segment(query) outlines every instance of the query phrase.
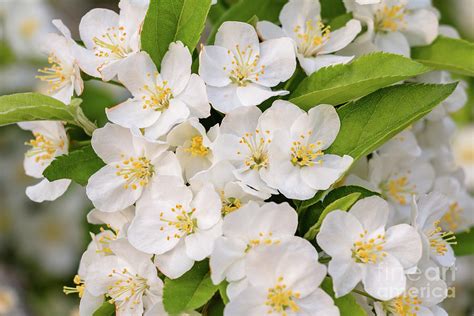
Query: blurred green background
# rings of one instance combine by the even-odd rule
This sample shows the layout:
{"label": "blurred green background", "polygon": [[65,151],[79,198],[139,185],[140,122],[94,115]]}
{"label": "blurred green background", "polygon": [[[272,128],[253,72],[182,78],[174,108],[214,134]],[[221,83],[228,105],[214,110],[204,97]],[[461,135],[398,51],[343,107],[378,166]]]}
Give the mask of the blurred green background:
{"label": "blurred green background", "polygon": [[[24,143],[31,135],[14,126],[0,128],[0,315],[19,316],[26,315],[57,316],[78,315],[78,297],[63,295],[62,286],[71,285],[82,253],[90,239],[88,233],[90,227],[86,222],[86,215],[91,207],[82,188],[74,184],[66,195],[54,202],[38,204],[29,201],[24,193],[25,187],[36,182],[25,176],[22,165],[23,155],[26,150]],[[78,38],[77,29],[81,17],[92,8],[101,7],[117,10],[117,0],[0,0],[0,95],[26,91],[44,91],[44,87],[35,78],[38,69],[46,63],[46,58],[39,51],[43,34],[54,31],[51,22],[52,18],[60,18],[70,27],[74,38]],[[454,116],[460,128],[454,142],[455,156],[466,171],[468,185],[474,190],[474,85],[474,79],[460,78],[467,81],[470,97],[468,104]],[[456,276],[456,298],[446,300],[444,305],[451,315],[472,315],[473,310],[469,310],[474,294],[473,258],[462,258],[457,261],[458,272]],[[474,42],[474,0],[434,0],[435,4],[442,14],[442,23],[454,25],[464,38]],[[119,102],[128,96],[125,90],[116,87],[95,82],[87,82],[83,98],[90,109],[100,109]],[[340,0],[332,0],[336,6]]]}

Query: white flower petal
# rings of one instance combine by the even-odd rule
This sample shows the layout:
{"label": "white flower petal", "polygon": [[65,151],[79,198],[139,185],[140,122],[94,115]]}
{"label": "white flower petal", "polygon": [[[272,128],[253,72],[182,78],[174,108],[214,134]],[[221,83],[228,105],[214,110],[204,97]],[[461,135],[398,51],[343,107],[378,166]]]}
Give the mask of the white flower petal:
{"label": "white flower petal", "polygon": [[238,85],[230,84],[226,86],[221,88],[210,86],[209,85],[206,87],[209,100],[213,107],[218,111],[224,113],[228,113],[232,111],[237,108],[244,106],[237,94]]}
{"label": "white flower petal", "polygon": [[187,85],[184,90],[177,98],[183,102],[188,106],[191,115],[198,118],[207,118],[210,114],[210,105],[208,99],[206,88],[203,80],[197,74],[192,74],[189,80]]}
{"label": "white flower petal", "polygon": [[237,47],[243,49],[247,48],[251,49],[254,55],[258,55],[260,53],[258,36],[254,28],[249,24],[241,22],[227,21],[220,26],[216,35],[215,41],[215,45],[223,47],[231,51],[237,55]]}
{"label": "white flower petal", "polygon": [[356,217],[365,229],[369,232],[373,232],[381,230],[384,230],[386,224],[388,219],[389,210],[389,206],[387,202],[383,199],[377,196],[372,196],[360,200],[355,203],[350,209],[349,213]]}
{"label": "white flower petal", "polygon": [[191,68],[192,60],[191,55],[187,47],[185,47],[181,41],[170,43],[168,52],[165,54],[161,63],[161,75],[163,79],[168,82],[168,86],[171,88],[173,95],[179,95],[187,85],[191,75]]}
{"label": "white flower petal", "polygon": [[48,179],[44,179],[34,186],[30,186],[26,188],[26,194],[30,200],[39,203],[46,201],[53,201],[65,193],[69,186],[72,180],[65,179],[53,181],[51,183]]}
{"label": "white flower petal", "polygon": [[153,109],[149,108],[144,109],[142,100],[130,99],[109,109],[106,109],[107,118],[112,122],[121,126],[128,128],[136,127],[139,128],[144,128],[148,127],[152,125],[157,121],[161,114],[160,112]]}
{"label": "white flower petal", "polygon": [[261,38],[265,41],[270,39],[274,39],[279,38],[287,36],[286,35],[282,29],[282,28],[268,21],[258,21],[256,27],[257,31],[260,38]]}
{"label": "white flower petal", "polygon": [[404,269],[407,269],[415,266],[421,257],[422,251],[422,245],[420,237],[415,228],[406,224],[400,224],[389,228],[386,232],[385,236],[386,238],[386,242],[383,249],[400,262]]}
{"label": "white flower petal", "polygon": [[342,157],[335,155],[325,154],[321,159],[322,163],[320,164],[316,163],[314,166],[308,167],[304,167],[300,169],[301,177],[306,184],[307,185],[316,190],[326,190],[339,179],[343,176],[345,172],[349,169],[353,161],[352,157],[346,155]]}
{"label": "white flower petal", "polygon": [[142,192],[142,188],[140,185],[135,191],[130,187],[126,189],[124,186],[126,182],[121,176],[116,176],[117,169],[113,166],[107,165],[90,177],[86,189],[87,195],[96,208],[103,210],[101,211],[113,212],[122,210],[125,208],[130,206],[137,201]]}
{"label": "white flower petal", "polygon": [[123,67],[118,73],[118,80],[131,92],[133,96],[137,97],[141,97],[145,93],[144,86],[153,87],[156,85],[156,80],[157,69],[155,65],[149,55],[145,52],[140,52],[131,56],[127,58],[128,67]]}
{"label": "white flower petal", "polygon": [[323,316],[339,316],[340,314],[339,310],[334,304],[334,302],[330,296],[320,288],[318,288],[307,296],[298,300],[297,303],[298,307],[308,315]]}
{"label": "white flower petal", "polygon": [[280,13],[279,19],[282,25],[283,29],[287,35],[294,36],[294,28],[298,25],[304,28],[306,21],[311,20],[315,21],[320,19],[320,14],[321,10],[319,1],[305,0],[291,0],[284,6]]}
{"label": "white flower petal", "polygon": [[398,32],[390,32],[385,34],[377,33],[375,36],[374,42],[378,49],[382,51],[402,55],[406,57],[410,57],[410,47],[407,39],[402,33]]}
{"label": "white flower petal", "polygon": [[102,128],[96,129],[93,133],[91,142],[92,146],[99,157],[107,163],[114,163],[123,160],[123,155],[127,156],[133,155],[134,151],[134,147],[132,141],[132,135],[128,129],[112,124],[107,124]]}
{"label": "white flower petal", "polygon": [[403,267],[397,259],[389,254],[387,254],[381,261],[374,264],[366,264],[365,266],[367,270],[362,281],[366,292],[377,299],[384,300],[389,300],[400,295],[405,291],[406,283],[406,279]]}
{"label": "white flower petal", "polygon": [[117,27],[119,22],[119,15],[112,10],[95,8],[91,10],[83,16],[79,25],[79,30],[81,39],[85,45],[88,49],[92,49],[95,45],[94,38],[101,38],[102,35],[108,32],[108,28]]}
{"label": "white flower petal", "polygon": [[238,98],[243,106],[251,106],[258,105],[270,98],[274,96],[281,96],[286,95],[290,92],[283,90],[273,91],[269,88],[255,83],[250,83],[245,86],[238,87],[236,93]]}
{"label": "white flower petal", "polygon": [[354,19],[352,19],[346,23],[346,25],[330,33],[330,37],[326,44],[324,45],[319,54],[327,54],[335,52],[340,50],[345,47],[354,40],[356,36],[360,33],[361,29],[361,25],[359,21]]}
{"label": "white flower petal", "polygon": [[197,261],[203,260],[211,254],[213,250],[215,240],[221,235],[222,231],[222,226],[220,222],[215,225],[208,230],[204,230],[198,229],[192,234],[188,235],[185,239],[186,252],[187,256]]}
{"label": "white flower petal", "polygon": [[430,10],[423,9],[421,10],[416,10],[412,13],[405,16],[406,26],[402,31],[411,46],[418,46],[427,45],[431,44],[438,35],[438,28],[439,24],[437,15]]}
{"label": "white flower petal", "polygon": [[211,278],[214,284],[218,284],[223,281],[226,277],[227,270],[236,262],[244,257],[247,246],[243,241],[233,238],[221,237],[216,240],[210,259]]}
{"label": "white flower petal", "polygon": [[257,68],[265,66],[264,73],[258,76],[258,81],[254,80],[254,82],[267,87],[273,87],[280,83],[289,79],[293,74],[296,68],[296,60],[295,51],[293,46],[293,42],[290,38],[286,37],[285,38],[271,39],[260,44],[260,59]]}
{"label": "white flower petal", "polygon": [[231,54],[229,54],[227,49],[223,47],[211,45],[212,46],[205,46],[201,52],[199,59],[199,74],[207,84],[216,87],[225,87],[231,83],[229,76],[229,71],[233,68],[232,62],[232,58]]}
{"label": "white flower petal", "polygon": [[298,59],[302,68],[308,76],[322,68],[338,64],[344,64],[350,62],[355,56],[350,56],[326,55],[321,55],[314,57],[305,57],[298,53]]}
{"label": "white flower petal", "polygon": [[328,270],[328,274],[332,277],[333,281],[333,286],[335,294],[337,298],[345,295],[355,288],[357,284],[361,281],[363,276],[363,272],[362,267],[358,264],[349,256],[344,258],[333,258],[329,263]]}
{"label": "white flower petal", "polygon": [[155,264],[162,273],[168,277],[172,279],[178,278],[191,269],[194,264],[194,260],[190,259],[186,254],[186,250],[184,240],[183,240],[174,248],[170,251],[164,254],[155,256]]}
{"label": "white flower petal", "polygon": [[188,108],[185,103],[178,99],[171,99],[170,103],[169,108],[162,112],[156,123],[149,127],[145,129],[145,136],[154,139],[158,139],[159,137],[164,135],[174,126],[185,121],[189,116],[190,112]]}

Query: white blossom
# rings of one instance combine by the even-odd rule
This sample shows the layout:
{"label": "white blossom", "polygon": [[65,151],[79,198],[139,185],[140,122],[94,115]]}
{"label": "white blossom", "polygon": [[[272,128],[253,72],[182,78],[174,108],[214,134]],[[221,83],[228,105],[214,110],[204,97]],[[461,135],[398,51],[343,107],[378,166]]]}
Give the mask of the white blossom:
{"label": "white blossom", "polygon": [[199,73],[206,83],[208,96],[212,106],[220,112],[227,113],[238,107],[246,107],[258,105],[272,96],[285,95],[289,91],[272,91],[271,88],[289,79],[295,70],[296,66],[295,54],[290,38],[273,39],[259,43],[257,33],[251,25],[240,22],[224,22],[220,27],[217,33],[214,45],[203,47],[200,56]]}
{"label": "white blossom", "polygon": [[118,78],[132,94],[132,98],[106,111],[110,121],[127,128],[145,128],[145,135],[155,139],[165,134],[174,126],[191,117],[204,118],[210,115],[210,106],[208,102],[205,85],[201,78],[195,74],[191,74],[192,59],[188,49],[180,42],[170,44],[169,49],[163,58],[160,73],[147,53],[141,52],[129,57],[128,65],[121,68],[118,73]]}
{"label": "white blossom", "polygon": [[354,39],[361,30],[361,25],[358,20],[352,19],[346,23],[346,25],[333,31],[326,25],[322,21],[320,14],[321,10],[319,0],[290,0],[283,8],[279,16],[281,24],[281,28],[273,23],[266,21],[260,21],[257,25],[257,29],[261,37],[266,40],[275,38],[290,37],[294,41],[296,48],[297,56],[301,66],[307,75],[309,75],[323,67],[342,63],[346,63],[352,60],[353,56],[340,56],[333,54],[345,47]]}
{"label": "white blossom", "polygon": [[68,153],[69,144],[69,140],[66,134],[64,126],[61,122],[47,121],[38,121],[34,122],[24,122],[18,124],[22,129],[32,131],[34,138],[27,142],[26,145],[32,147],[25,153],[24,166],[26,175],[42,180],[37,184],[26,189],[26,194],[31,200],[36,202],[51,201],[56,199],[65,193],[71,182],[67,179],[56,180],[51,182],[43,177],[43,172],[51,163],[56,157]]}
{"label": "white blossom", "polygon": [[403,293],[406,287],[405,269],[413,268],[418,262],[422,253],[422,245],[420,237],[414,227],[406,224],[401,224],[386,228],[389,212],[389,204],[380,197],[375,196],[360,200],[347,212],[336,210],[328,214],[323,221],[317,240],[319,245],[331,258],[328,269],[328,274],[332,277],[336,298],[349,293],[361,280],[366,292],[375,298],[383,300],[389,300]]}
{"label": "white blossom", "polygon": [[269,186],[277,189],[288,198],[303,200],[310,199],[320,190],[326,190],[340,178],[346,172],[353,162],[352,157],[346,155],[342,157],[334,154],[328,154],[324,152],[334,141],[339,131],[340,123],[337,113],[333,106],[323,104],[312,108],[308,113],[302,113],[294,120],[289,128],[277,130],[273,135],[271,143],[268,148],[269,165],[267,170],[262,175],[263,179]]}
{"label": "white blossom", "polygon": [[171,278],[177,278],[192,268],[195,261],[201,261],[211,254],[215,239],[221,235],[221,201],[211,184],[205,186],[195,194],[187,187],[182,184],[180,180],[175,177],[164,177],[152,194],[137,203],[136,215],[129,228],[128,235],[130,242],[135,248],[150,254],[155,254],[155,263],[161,272]]}
{"label": "white blossom", "polygon": [[246,270],[248,277],[248,287],[226,305],[224,312],[225,316],[243,315],[256,316],[271,314],[300,316],[304,315],[327,316],[339,316],[339,311],[328,294],[319,287],[326,273],[326,268],[318,262],[318,254],[312,245],[304,239],[296,238],[279,244],[275,244],[257,249],[248,255]]}
{"label": "white blossom", "polygon": [[80,37],[86,48],[78,45],[74,46],[75,55],[82,70],[89,75],[96,77],[101,77],[103,80],[108,81],[114,78],[122,68],[126,67],[130,57],[140,51],[140,35],[143,22],[149,4],[149,0],[122,0],[119,2],[120,14],[108,9],[93,9],[83,16],[79,25],[79,29]]}
{"label": "white blossom", "polygon": [[378,3],[367,5],[358,4],[355,0],[344,0],[347,11],[352,12],[354,18],[359,20],[367,26],[367,31],[356,40],[356,43],[346,50],[345,53],[357,55],[372,51],[381,51],[410,56],[410,47],[428,45],[438,36],[438,16],[434,9],[431,5],[431,1],[407,0],[383,0]]}
{"label": "white blossom", "polygon": [[224,219],[222,231],[224,235],[216,240],[214,249],[210,257],[211,277],[214,284],[218,284],[225,279],[231,282],[227,288],[227,293],[231,299],[237,295],[247,285],[246,274],[246,258],[254,249],[280,243],[293,237],[296,231],[298,221],[296,212],[286,203],[278,204],[272,202],[261,205],[251,200],[244,206],[227,215]]}
{"label": "white blossom", "polygon": [[92,136],[92,147],[100,158],[107,164],[89,178],[86,190],[89,198],[97,209],[102,211],[111,212],[119,211],[135,203],[159,181],[161,176],[172,176],[181,177],[182,171],[175,154],[167,150],[169,146],[164,143],[147,139],[137,131],[133,132],[117,125],[107,124],[105,127],[95,130]]}

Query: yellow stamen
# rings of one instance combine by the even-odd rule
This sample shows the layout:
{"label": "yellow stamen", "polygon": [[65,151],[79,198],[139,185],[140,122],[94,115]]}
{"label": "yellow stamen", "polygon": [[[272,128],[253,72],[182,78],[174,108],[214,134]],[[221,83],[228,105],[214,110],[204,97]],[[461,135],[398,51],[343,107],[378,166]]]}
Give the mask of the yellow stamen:
{"label": "yellow stamen", "polygon": [[188,148],[184,148],[185,151],[190,153],[193,156],[199,156],[203,157],[208,155],[209,151],[209,148],[204,146],[203,143],[203,137],[201,136],[194,136],[191,140],[191,144]]}
{"label": "yellow stamen", "polygon": [[126,184],[124,186],[125,189],[131,188],[135,191],[139,186],[143,187],[147,185],[154,174],[154,166],[152,165],[150,160],[145,157],[139,157],[137,158],[132,157],[123,160],[120,164],[116,165],[117,170],[116,175],[121,177],[126,180]]}
{"label": "yellow stamen", "polygon": [[304,26],[298,25],[292,30],[296,35],[298,39],[298,52],[302,54],[306,57],[311,57],[316,56],[325,43],[329,40],[331,31],[330,30],[330,26],[325,26],[320,20],[314,21],[310,19],[305,22]]}
{"label": "yellow stamen", "polygon": [[406,11],[405,5],[396,5],[389,7],[385,5],[381,10],[377,11],[375,18],[375,29],[379,31],[391,32],[395,32],[403,29],[406,27],[406,23],[405,19]]}
{"label": "yellow stamen", "polygon": [[300,308],[296,302],[296,300],[300,298],[300,293],[287,288],[286,284],[282,281],[284,281],[283,277],[279,277],[277,283],[274,287],[268,289],[267,295],[267,299],[264,305],[268,306],[267,314],[277,313],[282,316],[288,316],[287,312],[292,312],[292,314],[300,311]]}

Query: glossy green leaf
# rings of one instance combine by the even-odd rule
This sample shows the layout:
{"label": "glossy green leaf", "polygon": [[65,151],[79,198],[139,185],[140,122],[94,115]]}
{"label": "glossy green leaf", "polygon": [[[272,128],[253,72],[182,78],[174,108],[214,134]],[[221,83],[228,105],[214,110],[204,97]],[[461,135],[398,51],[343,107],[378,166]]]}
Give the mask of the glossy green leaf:
{"label": "glossy green leaf", "polygon": [[110,303],[106,301],[93,313],[93,316],[111,316],[115,315],[115,305]]}
{"label": "glossy green leaf", "polygon": [[163,292],[163,301],[166,311],[171,314],[175,314],[199,308],[208,302],[218,290],[219,286],[213,284],[210,278],[209,264],[208,259],[200,262],[196,262],[193,268],[178,279],[166,279]]}
{"label": "glossy green leaf", "polygon": [[347,64],[341,64],[320,69],[302,81],[297,88],[290,96],[290,101],[303,109],[307,110],[319,104],[327,104],[338,105],[354,99],[362,97],[384,87],[421,74],[427,72],[429,68],[421,64],[399,55],[378,52],[362,56]]}
{"label": "glossy green leaf", "polygon": [[368,197],[375,195],[381,195],[378,193],[359,186],[351,185],[349,186],[343,186],[332,190],[324,197],[323,204],[326,207],[332,203],[338,200],[343,197],[353,193],[360,193],[359,200]]}
{"label": "glossy green leaf", "polygon": [[430,46],[414,47],[412,50],[412,58],[435,69],[445,70],[468,76],[474,76],[474,43],[464,40],[439,36]]}
{"label": "glossy green leaf", "polygon": [[355,192],[341,198],[333,202],[326,207],[324,209],[318,219],[316,223],[305,233],[304,238],[309,240],[313,240],[316,236],[325,217],[331,212],[337,210],[347,211],[359,198],[361,195],[361,193]]}
{"label": "glossy green leaf", "polygon": [[205,26],[206,20],[211,4],[211,0],[151,0],[149,8],[145,18],[141,39],[142,49],[149,54],[158,68],[164,55],[168,50],[170,42],[181,41],[192,53],[198,43],[202,32]]}
{"label": "glossy green leaf", "polygon": [[457,244],[453,245],[452,246],[456,256],[474,255],[474,227],[471,227],[469,231],[461,233],[456,234],[456,240]]}
{"label": "glossy green leaf", "polygon": [[62,179],[70,179],[81,185],[86,185],[90,176],[92,175],[105,165],[103,161],[98,157],[90,145],[74,151],[73,151],[68,154],[57,157],[45,170],[43,174],[48,180],[52,181]]}
{"label": "glossy green leaf", "polygon": [[336,298],[333,289],[332,279],[326,277],[321,284],[321,288],[333,298],[335,304],[338,308],[341,316],[367,316],[367,314],[363,308],[358,304],[353,294],[348,294],[338,298]]}
{"label": "glossy green leaf", "polygon": [[67,105],[51,97],[36,93],[20,93],[18,94],[0,96],[0,126],[25,121],[54,120],[63,121],[75,124],[74,118]]}
{"label": "glossy green leaf", "polygon": [[336,139],[326,152],[339,155],[349,155],[356,160],[370,153],[379,147],[385,142],[427,114],[437,105],[453,92],[457,83],[443,85],[439,84],[402,84],[389,87],[379,90],[359,100],[347,104],[337,109],[341,123],[340,131]]}
{"label": "glossy green leaf", "polygon": [[278,22],[279,14],[283,6],[288,1],[284,0],[241,0],[225,12],[215,23],[208,39],[208,43],[213,43],[218,29],[224,21],[236,21],[247,22],[255,16],[261,21],[265,20],[273,22]]}

